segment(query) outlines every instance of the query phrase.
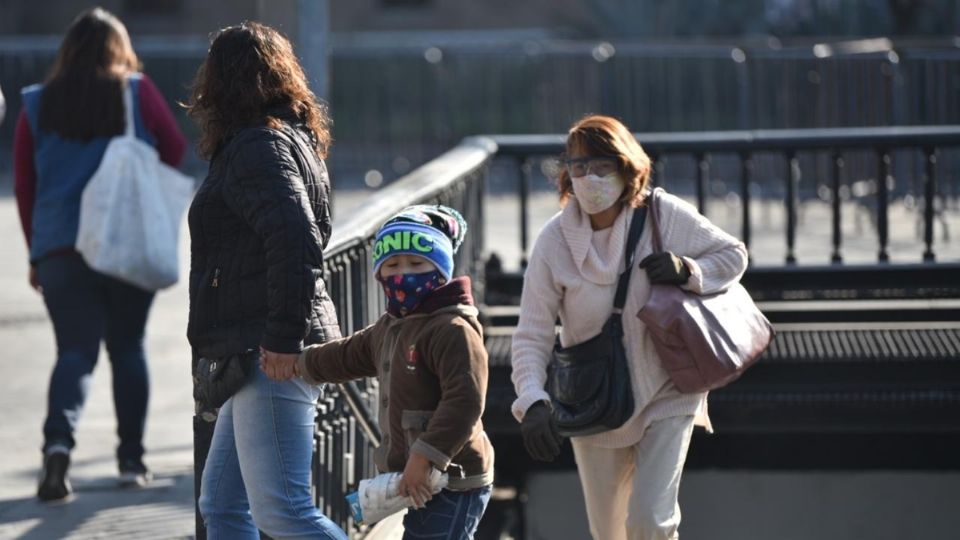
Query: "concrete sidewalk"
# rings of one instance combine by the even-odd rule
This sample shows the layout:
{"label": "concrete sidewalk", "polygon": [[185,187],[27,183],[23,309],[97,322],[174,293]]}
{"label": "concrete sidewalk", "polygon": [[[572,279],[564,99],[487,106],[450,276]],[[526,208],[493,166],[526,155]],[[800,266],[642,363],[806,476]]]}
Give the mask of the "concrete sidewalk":
{"label": "concrete sidewalk", "polygon": [[[111,538],[191,538],[194,532],[192,454],[192,407],[189,348],[184,336],[187,313],[187,290],[185,281],[157,296],[149,319],[147,347],[152,390],[147,421],[145,462],[157,479],[145,490],[124,490],[117,488],[117,468],[114,453],[117,442],[108,359],[101,354],[78,433],[70,474],[76,496],[72,502],[53,506],[38,502],[35,496],[37,477],[41,463],[42,425],[45,416],[48,381],[55,359],[54,335],[41,299],[27,284],[27,256],[13,197],[0,197],[0,234],[5,239],[0,250],[0,338],[0,379],[4,388],[0,395],[0,408],[4,417],[0,438],[0,539]],[[184,268],[188,262],[187,237],[184,230],[181,255]]]}
{"label": "concrete sidewalk", "polygon": [[[42,425],[46,412],[47,387],[56,352],[54,334],[40,295],[27,284],[28,260],[14,198],[5,192],[0,194],[0,259],[0,341],[4,345],[0,352],[0,409],[3,413],[0,435],[0,540],[19,538],[31,540],[113,538],[157,539],[194,538],[192,399],[189,346],[185,336],[188,308],[189,239],[185,221],[181,233],[181,283],[156,295],[147,328],[147,346],[151,388],[145,443],[147,451],[144,460],[156,478],[148,488],[136,490],[118,488],[115,452],[117,442],[108,359],[102,349],[78,431],[69,474],[76,494],[70,503],[55,505],[42,504],[36,498],[36,485],[41,464]],[[343,213],[363,201],[364,192],[338,194],[336,204]]]}

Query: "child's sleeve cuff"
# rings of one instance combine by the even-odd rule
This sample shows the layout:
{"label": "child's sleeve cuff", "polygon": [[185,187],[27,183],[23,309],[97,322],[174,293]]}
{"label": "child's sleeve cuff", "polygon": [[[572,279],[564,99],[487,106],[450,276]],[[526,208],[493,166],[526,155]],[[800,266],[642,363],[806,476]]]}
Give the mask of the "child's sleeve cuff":
{"label": "child's sleeve cuff", "polygon": [[313,378],[309,369],[308,364],[309,360],[308,356],[313,348],[317,348],[315,344],[302,349],[304,350],[299,354],[297,362],[298,371],[301,378],[308,383],[315,385],[322,383],[323,381]]}

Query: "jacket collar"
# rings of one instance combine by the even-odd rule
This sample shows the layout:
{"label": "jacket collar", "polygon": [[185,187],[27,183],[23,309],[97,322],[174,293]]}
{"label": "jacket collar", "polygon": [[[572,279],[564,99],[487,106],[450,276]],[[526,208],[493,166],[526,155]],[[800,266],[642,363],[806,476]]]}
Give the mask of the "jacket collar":
{"label": "jacket collar", "polygon": [[467,317],[475,317],[479,316],[479,310],[474,306],[470,286],[471,282],[469,276],[462,276],[451,279],[451,281],[437,289],[415,310],[402,317],[398,317],[386,312],[380,317],[387,320],[391,326],[415,319],[419,319],[442,313],[455,313]]}
{"label": "jacket collar", "polygon": [[560,214],[560,226],[563,237],[569,249],[576,267],[583,278],[596,284],[605,285],[616,282],[622,268],[627,229],[634,210],[625,205],[611,227],[610,234],[605,244],[595,245],[593,240],[594,234],[588,214],[582,211],[575,198],[570,198]]}
{"label": "jacket collar", "polygon": [[430,314],[442,308],[459,305],[470,306],[474,305],[471,289],[471,281],[469,276],[460,276],[452,279],[447,283],[433,291],[410,315],[421,314]]}
{"label": "jacket collar", "polygon": [[482,327],[477,319],[480,311],[474,306],[471,291],[471,282],[469,276],[459,276],[434,291],[426,301],[417,309],[403,317],[397,317],[385,311],[379,320],[379,324],[384,324],[387,329],[399,328],[409,324],[421,324],[425,319],[442,314],[454,314],[466,319],[478,334],[483,335]]}

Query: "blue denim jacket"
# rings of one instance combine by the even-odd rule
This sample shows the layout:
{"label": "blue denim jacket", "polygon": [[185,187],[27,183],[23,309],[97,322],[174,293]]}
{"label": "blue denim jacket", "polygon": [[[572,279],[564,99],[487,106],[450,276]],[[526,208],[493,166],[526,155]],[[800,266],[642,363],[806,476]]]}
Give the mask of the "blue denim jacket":
{"label": "blue denim jacket", "polygon": [[[43,85],[35,84],[22,89],[23,104],[34,141],[34,159],[37,178],[36,193],[32,221],[32,232],[30,254],[31,263],[54,251],[75,246],[79,221],[80,202],[83,190],[98,167],[111,137],[99,137],[86,141],[71,140],[39,128],[39,114]],[[138,99],[134,99],[134,112],[135,132],[139,138],[154,146],[156,142],[153,136],[148,133],[143,122]],[[134,96],[139,96],[140,74],[133,74],[128,79]]]}

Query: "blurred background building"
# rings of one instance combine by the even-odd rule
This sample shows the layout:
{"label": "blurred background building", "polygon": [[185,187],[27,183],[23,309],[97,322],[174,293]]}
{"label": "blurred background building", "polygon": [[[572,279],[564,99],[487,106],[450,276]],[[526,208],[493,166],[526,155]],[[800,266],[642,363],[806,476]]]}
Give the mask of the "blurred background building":
{"label": "blurred background building", "polygon": [[[558,133],[587,111],[616,115],[638,132],[658,131],[943,124],[960,122],[960,37],[960,6],[953,0],[681,0],[523,0],[354,0],[347,2],[315,0],[103,0],[100,5],[118,14],[128,26],[146,71],[171,99],[185,99],[188,85],[206,50],[210,32],[245,19],[257,19],[279,27],[296,43],[318,91],[330,102],[336,142],[329,162],[339,187],[378,187],[442,152],[465,136],[480,133]],[[42,79],[52,62],[61,34],[75,14],[93,3],[82,0],[45,1],[0,0],[0,83],[8,96],[10,117],[19,110],[18,88]],[[13,120],[0,125],[0,148],[10,148]],[[180,116],[187,134],[196,132],[184,115]],[[190,166],[201,171],[203,164],[194,159]]]}

